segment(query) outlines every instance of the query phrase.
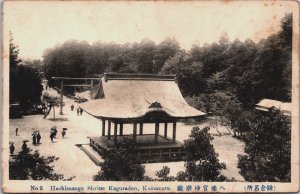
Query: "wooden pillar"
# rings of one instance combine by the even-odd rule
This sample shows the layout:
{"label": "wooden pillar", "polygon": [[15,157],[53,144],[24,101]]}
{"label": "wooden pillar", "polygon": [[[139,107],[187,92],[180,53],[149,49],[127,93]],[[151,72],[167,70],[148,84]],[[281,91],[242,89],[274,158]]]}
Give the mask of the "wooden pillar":
{"label": "wooden pillar", "polygon": [[117,128],[118,124],[116,123],[114,123],[114,139],[116,142],[117,138]]}
{"label": "wooden pillar", "polygon": [[111,129],[111,121],[108,121],[108,138],[110,141]]}
{"label": "wooden pillar", "polygon": [[119,135],[122,136],[123,134],[123,123],[120,123],[120,130]]}
{"label": "wooden pillar", "polygon": [[103,118],[102,123],[102,136],[105,136],[105,122],[106,122]]}
{"label": "wooden pillar", "polygon": [[140,135],[143,135],[143,123],[140,123]]}
{"label": "wooden pillar", "polygon": [[93,85],[93,80],[91,80],[91,88],[92,88],[94,84]]}
{"label": "wooden pillar", "polygon": [[64,84],[62,79],[60,83],[61,84],[61,88],[60,88],[61,90],[60,99],[61,97],[60,101],[61,99],[60,106],[60,110],[59,114],[62,115],[63,115],[63,86]]}
{"label": "wooden pillar", "polygon": [[134,123],[133,126],[133,140],[136,141],[137,137],[137,123]]}
{"label": "wooden pillar", "polygon": [[157,121],[155,124],[155,143],[159,142],[158,141],[159,131],[159,124]]}
{"label": "wooden pillar", "polygon": [[152,152],[151,154],[151,150],[152,149],[148,150],[148,157],[151,158]]}
{"label": "wooden pillar", "polygon": [[164,126],[164,138],[167,138],[167,133],[168,123],[166,122]]}
{"label": "wooden pillar", "polygon": [[174,143],[176,140],[176,122],[173,122],[173,138],[172,139]]}

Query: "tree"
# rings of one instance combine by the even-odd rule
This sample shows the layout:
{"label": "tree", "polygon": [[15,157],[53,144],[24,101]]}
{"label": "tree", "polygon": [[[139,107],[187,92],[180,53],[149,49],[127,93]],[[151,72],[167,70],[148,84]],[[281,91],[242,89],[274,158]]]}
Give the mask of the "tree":
{"label": "tree", "polygon": [[19,58],[19,52],[18,45],[15,44],[14,41],[12,32],[10,32],[9,52],[9,58],[10,76],[10,85],[9,83],[10,91],[10,103],[16,102],[18,101],[17,96],[18,87],[16,83],[16,79],[17,77],[15,71],[16,73],[17,64],[22,61]]}
{"label": "tree", "polygon": [[154,56],[156,47],[155,43],[151,40],[147,39],[143,39],[140,43],[136,53],[138,69],[138,72],[145,73],[154,73]]}
{"label": "tree", "polygon": [[85,68],[85,75],[102,74],[103,74],[108,67],[110,63],[109,59],[114,56],[118,55],[120,51],[120,45],[119,45],[115,43],[103,43],[99,41],[94,43],[87,49],[87,51],[84,57],[84,63],[83,67]]}
{"label": "tree", "polygon": [[18,44],[17,46],[14,42],[14,40],[12,32],[10,32],[9,49],[9,58],[10,70],[12,70],[16,68],[18,63],[22,61],[19,58],[19,51]]}
{"label": "tree", "polygon": [[46,157],[40,156],[39,151],[35,151],[32,155],[31,150],[27,149],[26,150],[22,150],[15,158],[10,159],[9,164],[9,179],[12,180],[31,180],[29,179],[38,180],[63,180],[64,176],[62,174],[58,174],[54,172],[53,167],[51,164],[59,159],[58,157],[52,156]]}
{"label": "tree", "polygon": [[141,165],[141,162],[136,158],[137,147],[136,142],[128,138],[126,138],[119,142],[116,140],[116,145],[107,149],[102,149],[100,154],[104,161],[100,164],[101,170],[92,178],[96,181],[140,181],[144,180],[145,167]]}
{"label": "tree", "polygon": [[241,108],[242,104],[233,93],[222,91],[215,91],[215,92],[207,94],[200,94],[199,96],[187,97],[185,98],[190,105],[196,108],[205,112],[210,113],[221,118],[223,120],[228,122],[226,123],[230,123],[233,127],[237,126],[233,126],[238,120],[244,109],[242,107]]}
{"label": "tree", "polygon": [[253,91],[253,97],[254,103],[263,98],[268,98],[282,100],[286,94],[282,94],[281,89],[278,87],[280,84],[282,73],[286,64],[290,59],[289,57],[290,53],[286,52],[285,48],[281,47],[281,41],[277,35],[270,36],[266,41],[260,42],[256,56],[253,61],[252,68],[245,71],[245,76],[249,77],[243,82],[249,79],[251,80],[251,85],[252,89],[249,91]]}
{"label": "tree", "polygon": [[49,86],[58,86],[58,83],[51,79],[53,76],[72,77],[86,77],[86,71],[88,63],[87,64],[86,57],[87,53],[89,50],[90,46],[86,41],[79,42],[76,40],[70,40],[65,42],[61,45],[59,45],[51,49],[45,50],[43,56],[44,68],[44,72],[45,76],[48,81]]}
{"label": "tree", "polygon": [[292,13],[287,13],[283,19],[282,17],[281,24],[281,32],[280,30],[279,35],[284,41],[283,41],[286,46],[290,49],[292,48],[292,42],[293,22],[293,17]]}
{"label": "tree", "polygon": [[163,166],[161,170],[155,172],[155,174],[159,179],[159,181],[174,181],[175,179],[175,177],[171,176],[169,176],[170,170],[171,169],[167,166]]}
{"label": "tree", "polygon": [[245,141],[246,145],[245,149],[246,155],[239,155],[238,167],[242,170],[239,171],[246,181],[265,182],[265,181],[276,182],[289,182],[291,179],[291,123],[290,118],[284,115],[278,111],[274,110],[262,116],[258,117],[256,121],[252,124],[251,128],[247,133]]}
{"label": "tree", "polygon": [[210,142],[214,139],[208,132],[210,127],[206,127],[200,130],[200,127],[194,127],[189,135],[189,139],[184,141],[184,149],[186,153],[185,160],[185,168],[186,168],[185,172],[181,171],[177,174],[177,179],[181,181],[185,180],[186,181],[223,181],[227,178],[220,174],[221,170],[226,168],[225,164],[219,162],[218,155],[215,151],[213,146]]}
{"label": "tree", "polygon": [[223,92],[217,91],[211,95],[211,110],[214,114],[226,119],[230,124],[234,124],[234,121],[235,123],[237,117],[243,112],[243,109],[241,108],[241,104],[237,98],[232,94],[229,92],[227,93]]}
{"label": "tree", "polygon": [[43,62],[39,59],[30,60],[32,59],[27,59],[22,61],[24,62],[24,63],[29,66],[36,70],[41,74],[43,71]]}
{"label": "tree", "polygon": [[203,64],[200,62],[196,62],[192,60],[191,56],[187,53],[182,51],[183,52],[179,52],[172,57],[167,60],[162,68],[161,73],[170,74],[176,74],[176,76],[178,83],[179,87],[184,95],[198,95],[202,92],[203,92],[206,87],[206,84],[204,79],[203,78]]}
{"label": "tree", "polygon": [[292,97],[291,91],[292,85],[291,87],[292,81],[291,82],[292,72],[292,37],[293,27],[292,29],[293,19],[291,12],[290,14],[286,14],[286,15],[281,21],[281,32],[280,30],[279,35],[283,43],[284,48],[285,46],[285,51],[288,55],[288,57],[284,66],[282,71],[281,78],[278,89],[278,95],[279,93],[281,99],[287,101],[291,101],[291,95]]}
{"label": "tree", "polygon": [[116,54],[111,56],[108,61],[109,63],[107,70],[112,72],[129,73],[136,73],[140,70],[138,70],[140,63],[139,65],[137,54],[139,49],[139,45],[138,43],[134,43],[132,44],[129,43],[122,45]]}
{"label": "tree", "polygon": [[41,99],[41,96],[43,88],[41,84],[41,79],[38,71],[34,68],[30,67],[23,63],[19,63],[19,64],[16,69],[15,74],[16,75],[15,82],[18,87],[18,91],[16,93],[18,96],[18,100],[22,103],[28,103],[26,102],[35,103],[39,103]]}
{"label": "tree", "polygon": [[32,108],[32,104],[40,103],[40,99],[42,92],[42,88],[40,75],[38,71],[34,68],[24,63],[18,58],[19,52],[18,46],[13,42],[13,37],[11,32],[10,35],[10,73],[10,85],[9,83],[10,91],[10,103],[19,102],[24,113],[29,109]]}
{"label": "tree", "polygon": [[44,119],[48,116],[52,108],[53,108],[53,116],[55,121],[55,106],[57,106],[62,105],[61,98],[56,96],[51,96],[47,93],[45,92],[43,95],[43,99],[46,104],[48,104],[49,108],[49,109],[46,114],[45,113]]}
{"label": "tree", "polygon": [[257,111],[251,110],[246,110],[238,112],[238,114],[233,117],[233,121],[231,125],[231,126],[234,130],[234,136],[236,136],[236,132],[237,132],[242,136],[240,137],[245,138],[245,136],[251,129],[252,123],[254,123],[256,122],[256,118],[260,115],[257,114]]}
{"label": "tree", "polygon": [[237,95],[244,104],[247,101],[253,101],[252,106],[256,103],[263,98],[277,99],[283,101],[291,101],[291,84],[292,50],[291,46],[292,32],[292,14],[287,14],[281,21],[281,25],[282,29],[276,34],[271,35],[266,39],[261,40],[256,46],[257,47],[257,51],[252,61],[251,66],[245,69],[241,77],[240,82],[240,88]]}
{"label": "tree", "polygon": [[153,72],[156,73],[160,72],[162,68],[166,61],[172,57],[177,53],[180,51],[180,45],[178,41],[173,38],[166,38],[166,39],[156,46],[154,58],[154,68]]}

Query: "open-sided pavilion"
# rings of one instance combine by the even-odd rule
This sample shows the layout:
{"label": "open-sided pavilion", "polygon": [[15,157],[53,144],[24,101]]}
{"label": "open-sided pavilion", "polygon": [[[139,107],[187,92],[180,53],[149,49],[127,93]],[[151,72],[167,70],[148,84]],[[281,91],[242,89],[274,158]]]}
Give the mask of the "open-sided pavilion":
{"label": "open-sided pavilion", "polygon": [[[181,159],[184,154],[183,149],[183,143],[176,140],[176,136],[177,126],[177,122],[184,119],[195,118],[201,118],[205,116],[204,113],[188,105],[177,86],[175,75],[130,74],[123,74],[107,73],[102,77],[97,90],[92,96],[97,97],[79,105],[84,111],[102,121],[102,133],[97,137],[90,137],[90,146],[99,153],[101,148],[108,149],[121,139],[128,136],[137,142],[138,148],[137,157],[144,162],[176,161]],[[145,124],[153,124],[154,134],[145,134],[143,130]],[[129,124],[133,126],[131,135],[124,135],[123,130],[125,125]],[[163,135],[160,135],[160,124],[163,123],[164,129]],[[172,126],[172,135],[168,134],[168,126]]]}

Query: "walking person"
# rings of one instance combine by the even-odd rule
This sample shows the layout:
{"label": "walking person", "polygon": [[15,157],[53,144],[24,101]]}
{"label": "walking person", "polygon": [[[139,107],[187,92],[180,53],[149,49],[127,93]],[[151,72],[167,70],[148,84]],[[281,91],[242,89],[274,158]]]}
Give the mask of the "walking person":
{"label": "walking person", "polygon": [[83,111],[82,107],[81,109],[80,107],[80,115],[82,115]]}
{"label": "walking person", "polygon": [[39,132],[38,131],[36,138],[37,136],[37,144],[40,144],[41,136]]}
{"label": "walking person", "polygon": [[11,143],[10,148],[10,154],[13,155],[15,149],[14,144],[15,143]]}
{"label": "walking person", "polygon": [[63,139],[66,134],[66,130],[68,129],[64,128],[63,127],[62,136]]}
{"label": "walking person", "polygon": [[50,133],[50,138],[52,143],[53,143],[54,135],[54,133]]}
{"label": "walking person", "polygon": [[56,138],[57,132],[57,127],[55,126],[53,126],[50,131],[51,133],[52,135],[53,133],[53,137]]}
{"label": "walking person", "polygon": [[50,131],[50,137],[52,143],[55,136],[55,134],[56,126],[53,126]]}
{"label": "walking person", "polygon": [[17,127],[15,131],[16,135],[17,137],[18,135],[18,129]]}
{"label": "walking person", "polygon": [[55,126],[54,131],[54,138],[56,138],[57,132],[57,128]]}
{"label": "walking person", "polygon": [[33,138],[32,140],[34,145],[38,144],[37,143],[37,139],[36,132],[35,132],[32,134]]}
{"label": "walking person", "polygon": [[77,111],[77,116],[79,116],[79,113],[80,111],[78,106]]}
{"label": "walking person", "polygon": [[75,110],[74,109],[74,105],[72,103],[71,107],[71,111]]}

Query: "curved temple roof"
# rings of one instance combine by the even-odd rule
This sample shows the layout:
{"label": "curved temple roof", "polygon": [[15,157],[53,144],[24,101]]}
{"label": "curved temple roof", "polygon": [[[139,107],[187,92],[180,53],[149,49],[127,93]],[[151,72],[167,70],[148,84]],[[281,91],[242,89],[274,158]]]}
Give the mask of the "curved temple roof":
{"label": "curved temple roof", "polygon": [[256,109],[264,111],[267,111],[272,108],[275,108],[283,112],[287,115],[290,115],[291,113],[292,107],[292,103],[290,102],[285,102],[269,99],[263,99],[258,103],[256,105]]}
{"label": "curved temple roof", "polygon": [[153,111],[164,112],[170,117],[181,118],[201,117],[206,114],[188,105],[181,93],[175,81],[175,76],[166,75],[134,74],[107,74],[101,80],[99,90],[99,93],[103,94],[97,99],[92,99],[84,103],[80,104],[80,107],[90,114],[98,118],[123,119],[128,119],[141,118]]}

